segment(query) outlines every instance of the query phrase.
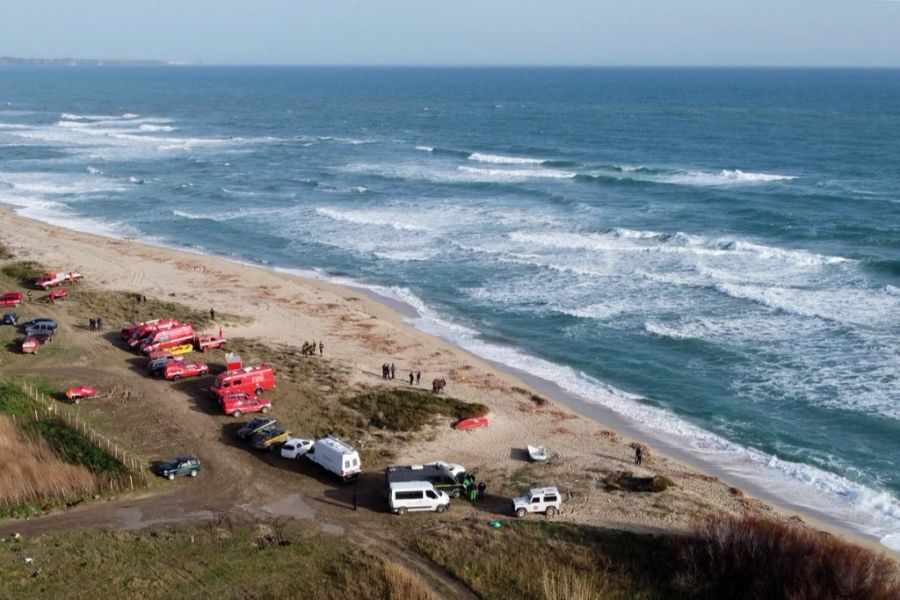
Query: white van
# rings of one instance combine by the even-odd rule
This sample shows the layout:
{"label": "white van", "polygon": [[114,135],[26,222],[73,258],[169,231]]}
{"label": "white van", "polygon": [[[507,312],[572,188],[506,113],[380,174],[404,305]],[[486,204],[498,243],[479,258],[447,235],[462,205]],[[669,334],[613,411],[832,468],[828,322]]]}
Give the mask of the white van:
{"label": "white van", "polygon": [[441,491],[435,489],[431,483],[420,481],[412,482],[401,482],[391,483],[389,487],[389,505],[392,512],[403,515],[410,511],[430,511],[443,512],[449,507],[450,497]]}
{"label": "white van", "polygon": [[305,454],[306,458],[338,476],[345,482],[357,478],[361,471],[361,462],[358,452],[347,444],[335,438],[329,436],[315,441],[311,448]]}

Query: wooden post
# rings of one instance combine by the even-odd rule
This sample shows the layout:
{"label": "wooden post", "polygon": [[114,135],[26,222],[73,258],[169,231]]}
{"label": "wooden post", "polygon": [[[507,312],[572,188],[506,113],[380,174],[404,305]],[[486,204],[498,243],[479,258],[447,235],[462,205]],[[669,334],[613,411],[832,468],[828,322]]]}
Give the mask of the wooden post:
{"label": "wooden post", "polygon": [[129,475],[130,490],[133,491],[134,489],[134,487],[132,475]]}

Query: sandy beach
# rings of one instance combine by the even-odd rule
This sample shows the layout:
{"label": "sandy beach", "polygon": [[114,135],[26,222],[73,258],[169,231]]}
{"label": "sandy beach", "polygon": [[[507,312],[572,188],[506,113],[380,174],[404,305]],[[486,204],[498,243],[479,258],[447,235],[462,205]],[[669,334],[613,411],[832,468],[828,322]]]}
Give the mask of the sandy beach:
{"label": "sandy beach", "polygon": [[[203,255],[72,231],[21,217],[4,208],[0,214],[0,239],[21,259],[83,273],[88,286],[175,300],[193,308],[248,317],[240,324],[228,327],[227,336],[261,339],[268,343],[298,346],[309,339],[323,342],[325,356],[345,366],[351,383],[409,386],[409,372],[422,372],[421,388],[429,388],[432,378],[447,378],[447,393],[462,400],[486,404],[490,410],[490,426],[470,433],[437,427],[427,438],[398,445],[396,462],[403,464],[439,459],[460,463],[489,481],[533,475],[523,452],[527,444],[543,443],[555,458],[543,466],[539,476],[546,484],[558,484],[569,498],[560,520],[638,531],[686,531],[698,517],[721,512],[736,514],[751,513],[777,518],[796,519],[874,549],[889,552],[875,541],[821,517],[776,504],[760,490],[740,489],[678,452],[650,445],[642,467],[634,465],[632,442],[645,443],[628,424],[600,407],[588,405],[543,381],[502,369],[405,323],[404,313],[359,290]],[[608,492],[602,485],[605,474],[629,470],[638,476],[661,475],[675,484],[663,494],[621,494]],[[396,365],[396,379],[385,383],[379,370],[384,362]]]}

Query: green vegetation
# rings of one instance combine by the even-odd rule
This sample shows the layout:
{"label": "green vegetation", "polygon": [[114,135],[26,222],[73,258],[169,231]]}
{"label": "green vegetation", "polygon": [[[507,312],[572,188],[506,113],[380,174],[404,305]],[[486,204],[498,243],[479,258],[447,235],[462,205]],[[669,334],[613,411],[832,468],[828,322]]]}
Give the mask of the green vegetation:
{"label": "green vegetation", "polygon": [[608,475],[602,480],[608,491],[650,492],[655,493],[662,492],[676,484],[666,477],[659,475],[644,477],[635,476],[631,471],[620,471]]}
{"label": "green vegetation", "polygon": [[450,417],[454,420],[484,416],[488,411],[487,407],[481,404],[465,402],[449,397],[418,391],[383,388],[371,388],[362,393],[346,399],[345,404],[357,410],[376,428],[400,432],[418,431],[431,422],[438,416]]}
{"label": "green vegetation", "polygon": [[163,598],[297,598],[324,599],[367,598],[422,599],[431,597],[422,581],[399,565],[376,558],[340,537],[331,537],[277,521],[240,525],[221,519],[202,528],[141,530],[137,532],[89,531],[35,536],[0,544],[0,564],[4,564],[2,589],[4,597],[94,598],[117,597]]}
{"label": "green vegetation", "polygon": [[15,254],[11,251],[7,245],[0,241],[0,259],[5,260],[11,259],[15,257]]}
{"label": "green vegetation", "polygon": [[94,444],[80,433],[69,427],[59,419],[41,419],[24,425],[25,430],[39,435],[68,463],[86,467],[91,472],[97,474],[128,474],[128,469],[104,450]]}
{"label": "green vegetation", "polygon": [[2,273],[20,285],[27,287],[32,287],[36,278],[48,271],[43,266],[33,261],[16,261],[3,266]]}

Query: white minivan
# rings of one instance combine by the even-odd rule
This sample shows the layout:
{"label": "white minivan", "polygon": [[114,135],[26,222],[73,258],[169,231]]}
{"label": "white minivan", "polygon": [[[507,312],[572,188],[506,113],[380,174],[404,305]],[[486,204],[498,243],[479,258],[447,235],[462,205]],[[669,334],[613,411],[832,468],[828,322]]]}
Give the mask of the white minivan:
{"label": "white minivan", "polygon": [[389,505],[392,512],[402,515],[410,511],[428,511],[443,512],[449,507],[450,497],[441,491],[435,489],[431,483],[422,481],[414,481],[412,482],[401,482],[391,483],[389,487]]}

